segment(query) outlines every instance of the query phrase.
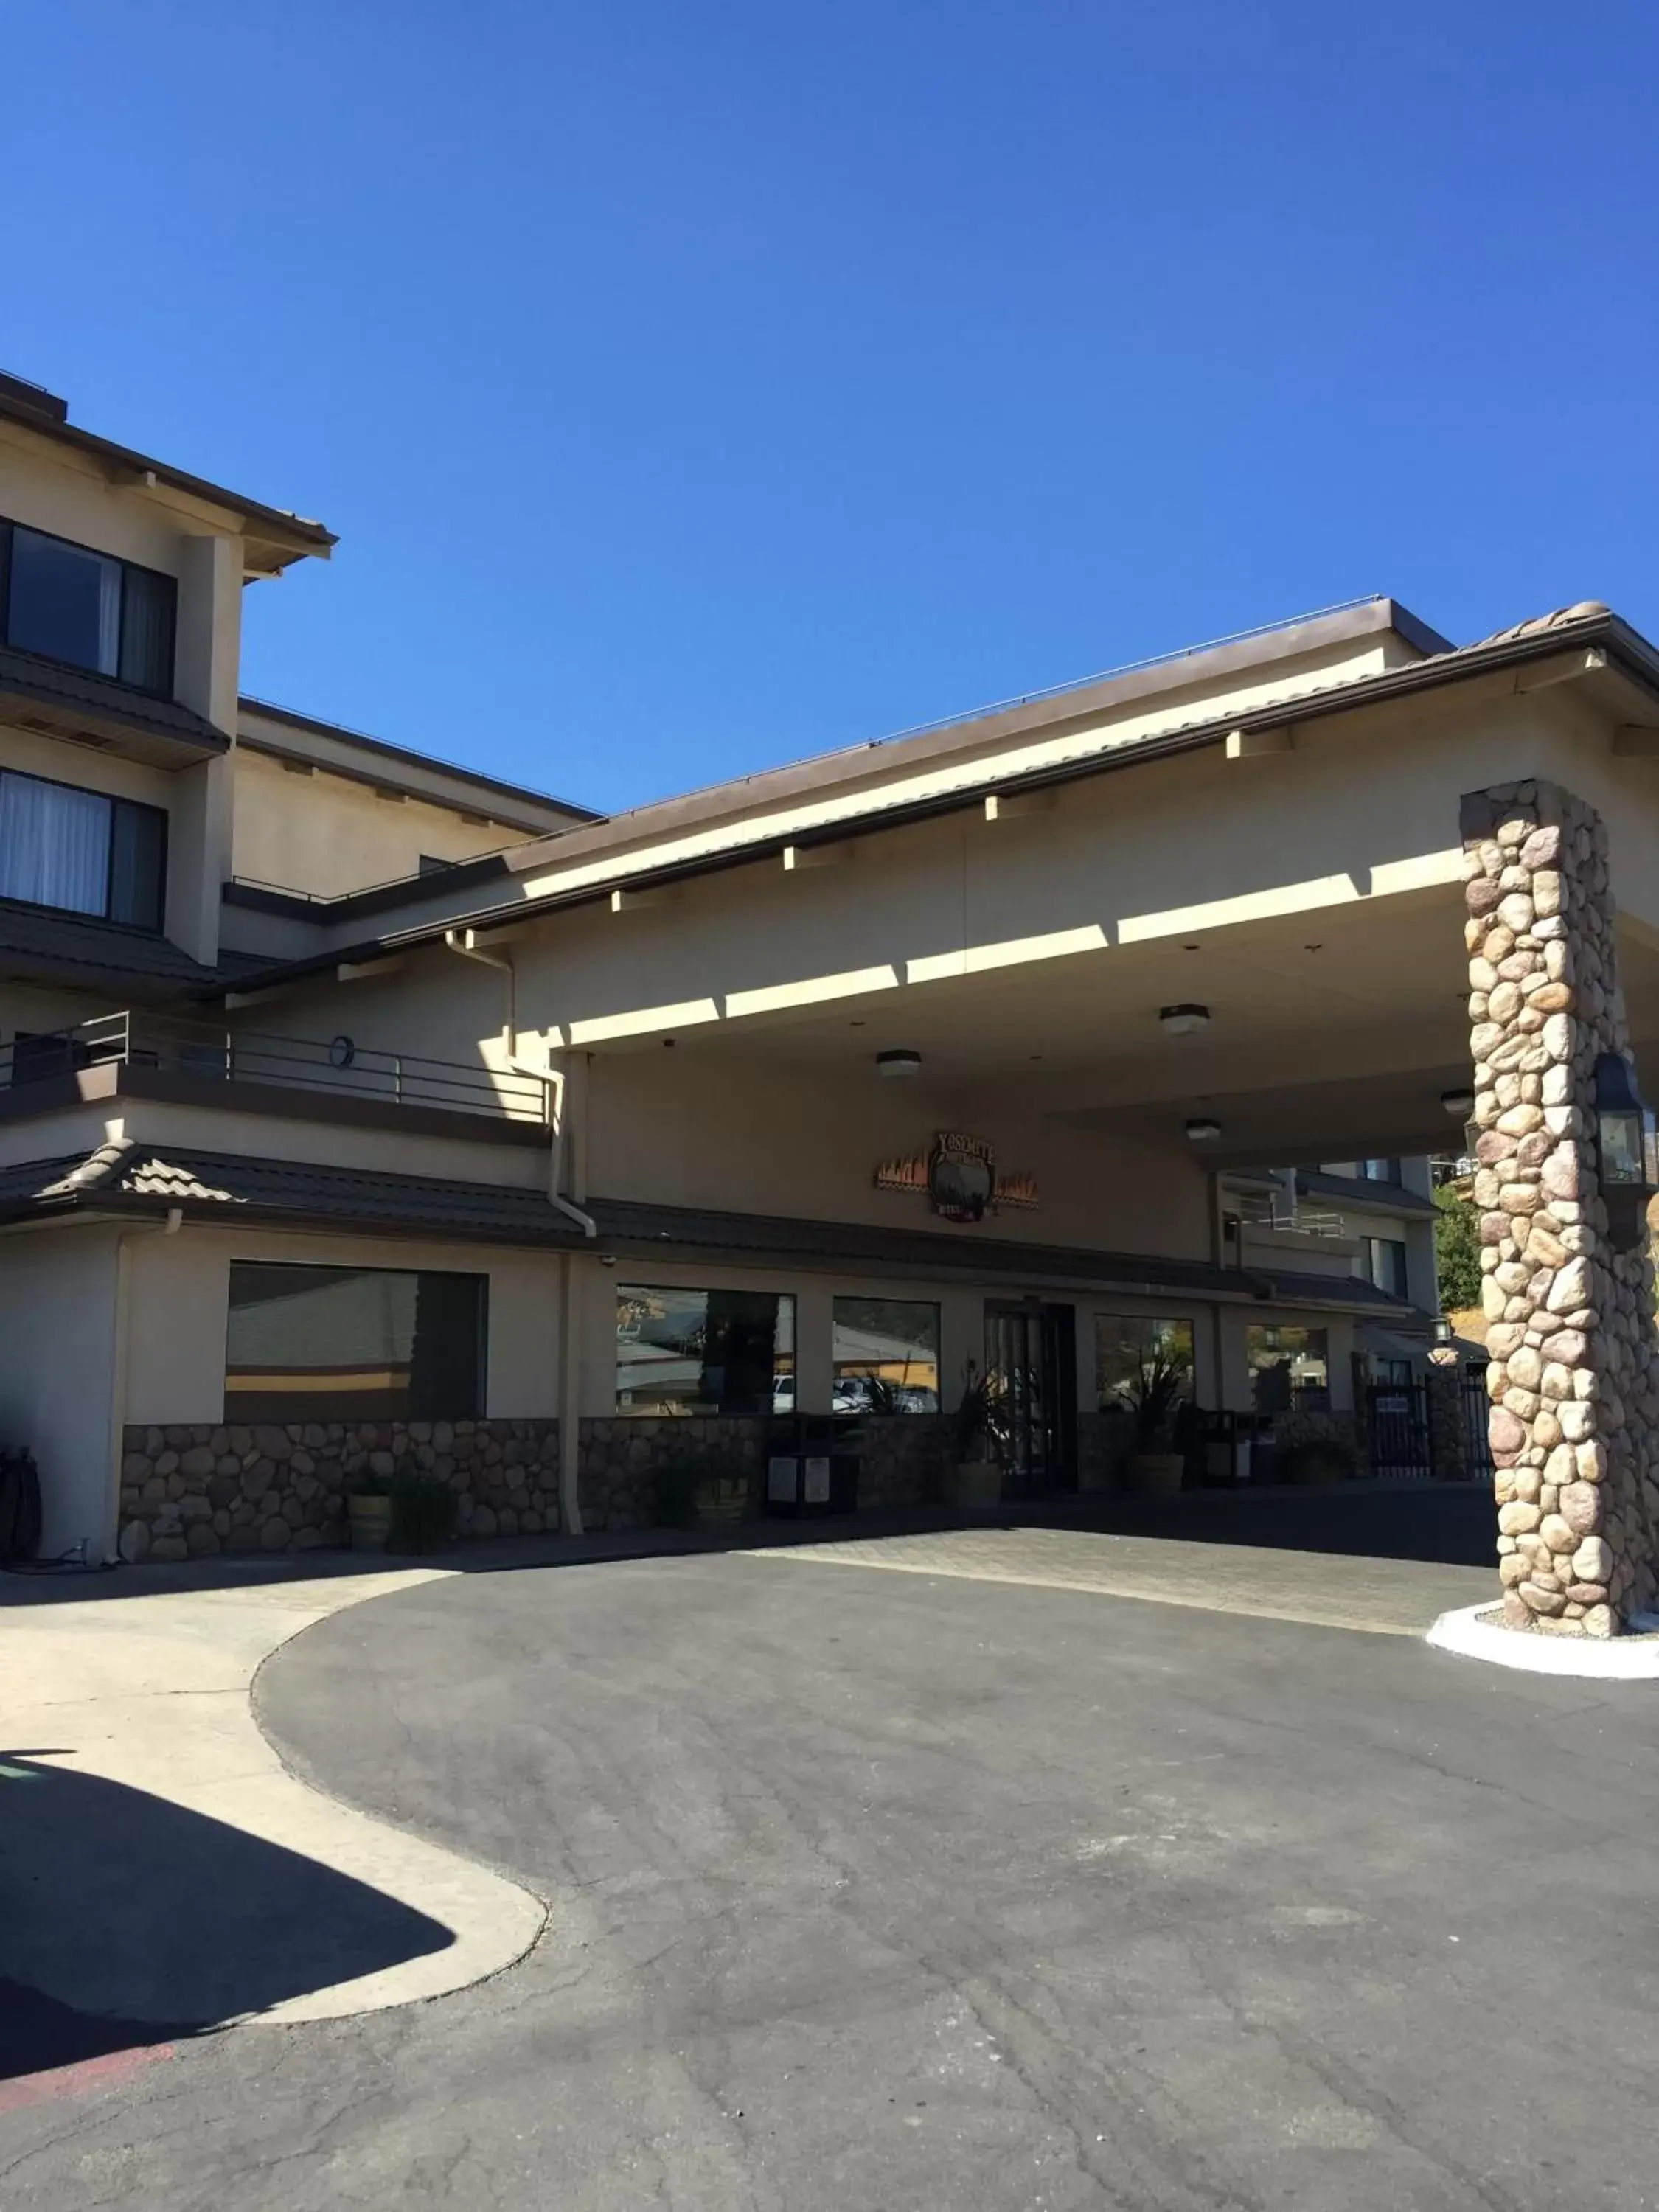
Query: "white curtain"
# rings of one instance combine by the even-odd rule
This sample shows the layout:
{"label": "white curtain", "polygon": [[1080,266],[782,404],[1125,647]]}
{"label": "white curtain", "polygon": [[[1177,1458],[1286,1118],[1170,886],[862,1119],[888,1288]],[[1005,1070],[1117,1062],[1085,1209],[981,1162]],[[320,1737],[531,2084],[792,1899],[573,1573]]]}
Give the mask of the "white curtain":
{"label": "white curtain", "polygon": [[111,810],[109,800],[100,795],[9,773],[0,775],[0,896],[83,914],[104,915],[107,902]]}

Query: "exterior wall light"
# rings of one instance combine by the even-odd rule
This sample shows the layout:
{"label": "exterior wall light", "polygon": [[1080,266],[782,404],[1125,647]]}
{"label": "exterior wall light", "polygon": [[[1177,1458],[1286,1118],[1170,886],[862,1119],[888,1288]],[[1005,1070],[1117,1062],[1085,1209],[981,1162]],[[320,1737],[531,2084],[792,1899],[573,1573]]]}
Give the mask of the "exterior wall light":
{"label": "exterior wall light", "polygon": [[884,1078],[911,1078],[919,1074],[921,1067],[921,1057],[918,1053],[905,1048],[880,1051],[876,1056],[876,1065],[878,1074]]}
{"label": "exterior wall light", "polygon": [[1603,1054],[1595,1060],[1595,1099],[1598,1176],[1612,1237],[1625,1250],[1637,1248],[1645,1235],[1647,1205],[1659,1182],[1654,1112],[1642,1102],[1631,1062],[1620,1054]]}
{"label": "exterior wall light", "polygon": [[1206,1026],[1211,1019],[1210,1011],[1206,1006],[1193,1003],[1183,1003],[1163,1006],[1159,1011],[1158,1020],[1166,1033],[1174,1036],[1185,1036],[1195,1033]]}
{"label": "exterior wall light", "polygon": [[1448,1116],[1456,1121],[1467,1122],[1474,1115],[1475,1102],[1473,1090],[1453,1088],[1440,1093],[1440,1105]]}
{"label": "exterior wall light", "polygon": [[1185,1124],[1185,1133],[1188,1140],[1194,1142],[1206,1142],[1218,1139],[1221,1134],[1221,1124],[1212,1120],[1199,1118],[1188,1120]]}

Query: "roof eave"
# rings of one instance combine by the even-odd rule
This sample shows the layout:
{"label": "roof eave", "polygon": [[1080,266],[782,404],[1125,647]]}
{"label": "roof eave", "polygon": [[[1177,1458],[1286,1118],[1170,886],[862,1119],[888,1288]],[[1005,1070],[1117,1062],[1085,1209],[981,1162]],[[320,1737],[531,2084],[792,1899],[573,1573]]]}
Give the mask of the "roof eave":
{"label": "roof eave", "polygon": [[[1203,722],[1057,764],[971,780],[937,795],[839,820],[819,834],[839,843],[934,817],[974,809],[990,793],[1054,788],[1224,744],[1233,730],[1277,729],[1352,713],[1599,644],[1605,646],[1627,675],[1659,700],[1659,652],[1611,611],[1603,611],[1551,631],[1468,647],[1290,701],[1220,714]],[[690,880],[775,857],[787,845],[811,845],[811,835],[778,831],[708,855],[654,867],[623,868],[568,891],[557,890],[447,916],[272,969],[254,988],[271,988],[325,972],[337,963],[385,951],[417,950],[460,927],[487,930],[606,900],[619,883],[641,887]],[[1050,726],[1058,734],[1087,716],[1071,715]],[[514,872],[525,864],[515,854]]]}

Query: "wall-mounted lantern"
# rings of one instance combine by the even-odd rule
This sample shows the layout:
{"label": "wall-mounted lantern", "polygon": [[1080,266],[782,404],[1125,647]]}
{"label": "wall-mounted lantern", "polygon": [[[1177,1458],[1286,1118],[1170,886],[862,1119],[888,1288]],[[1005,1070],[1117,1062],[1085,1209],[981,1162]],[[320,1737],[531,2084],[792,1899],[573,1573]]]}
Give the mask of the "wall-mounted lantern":
{"label": "wall-mounted lantern", "polygon": [[1607,1210],[1610,1236],[1623,1249],[1635,1249],[1645,1238],[1647,1205],[1659,1186],[1659,1154],[1654,1112],[1643,1103],[1630,1061],[1619,1054],[1600,1054],[1595,1069],[1595,1103],[1598,1173],[1601,1192]]}

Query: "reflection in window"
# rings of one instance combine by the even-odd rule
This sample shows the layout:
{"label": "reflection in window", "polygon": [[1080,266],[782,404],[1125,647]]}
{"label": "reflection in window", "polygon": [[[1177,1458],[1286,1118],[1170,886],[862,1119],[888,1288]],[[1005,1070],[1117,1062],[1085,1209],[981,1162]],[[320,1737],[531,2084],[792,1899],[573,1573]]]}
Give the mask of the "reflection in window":
{"label": "reflection in window", "polygon": [[795,1410],[794,1299],[788,1295],[727,1290],[711,1291],[622,1285],[617,1291],[617,1411],[621,1413],[684,1414],[760,1414]]}
{"label": "reflection in window", "polygon": [[482,1414],[487,1278],[444,1272],[406,1272],[239,1261],[232,1262],[226,1372],[226,1419],[275,1421],[476,1418]]}
{"label": "reflection in window", "polygon": [[1293,1407],[1320,1409],[1329,1406],[1329,1384],[1328,1333],[1325,1329],[1277,1325],[1255,1325],[1247,1329],[1247,1359],[1251,1376],[1253,1402],[1257,1411],[1265,1413],[1289,1411]]}
{"label": "reflection in window", "polygon": [[1189,1401],[1194,1388],[1194,1330],[1191,1320],[1101,1315],[1096,1318],[1097,1392],[1100,1410],[1137,1409],[1148,1389],[1160,1388],[1173,1402]]}
{"label": "reflection in window", "polygon": [[58,538],[17,526],[0,531],[0,553],[9,574],[0,627],[9,647],[94,672],[164,696],[173,689],[176,592],[173,579]]}
{"label": "reflection in window", "polygon": [[939,1309],[936,1304],[838,1296],[833,1304],[833,1409],[838,1413],[904,1413],[939,1411]]}
{"label": "reflection in window", "polygon": [[1401,1298],[1407,1297],[1407,1247],[1402,1240],[1381,1237],[1369,1237],[1364,1240],[1366,1265],[1370,1280],[1376,1288]]}

